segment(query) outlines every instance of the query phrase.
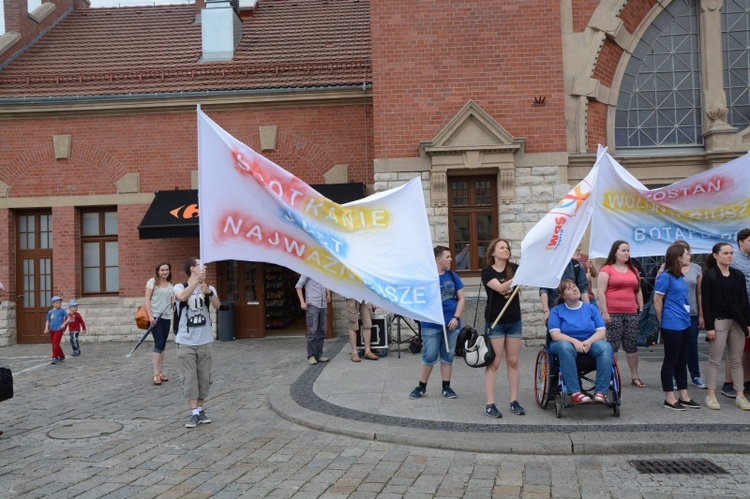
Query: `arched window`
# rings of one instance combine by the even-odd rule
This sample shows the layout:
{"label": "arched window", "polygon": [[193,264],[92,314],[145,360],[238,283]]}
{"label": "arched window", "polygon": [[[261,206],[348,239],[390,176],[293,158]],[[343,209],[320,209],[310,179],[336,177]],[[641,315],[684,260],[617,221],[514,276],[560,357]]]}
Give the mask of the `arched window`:
{"label": "arched window", "polygon": [[741,130],[750,126],[750,0],[725,0],[722,12],[722,40],[723,52],[724,84],[727,100],[727,122],[732,126]]}
{"label": "arched window", "polygon": [[703,146],[703,118],[701,88],[699,32],[698,14],[695,1],[683,0],[674,0],[657,17],[641,38],[627,65],[620,88],[615,119],[616,149],[670,147]]}

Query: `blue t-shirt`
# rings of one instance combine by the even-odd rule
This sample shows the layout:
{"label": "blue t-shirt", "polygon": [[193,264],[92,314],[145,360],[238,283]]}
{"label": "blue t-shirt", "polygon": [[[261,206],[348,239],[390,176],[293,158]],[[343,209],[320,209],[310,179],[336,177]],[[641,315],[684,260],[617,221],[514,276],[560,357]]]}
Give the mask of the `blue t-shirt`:
{"label": "blue t-shirt", "polygon": [[598,307],[581,301],[581,306],[575,309],[571,309],[564,302],[552,308],[548,320],[548,326],[550,331],[557,330],[564,334],[580,341],[583,341],[591,337],[597,329],[606,328]]}
{"label": "blue t-shirt", "polygon": [[691,326],[690,316],[689,293],[689,288],[682,275],[676,278],[667,272],[663,272],[657,277],[654,288],[654,292],[662,295],[666,295],[663,300],[661,328],[678,331],[686,329]]}
{"label": "blue t-shirt", "polygon": [[57,331],[62,329],[62,325],[65,320],[67,316],[67,311],[62,309],[63,308],[57,309],[53,308],[47,312],[46,319],[49,323],[49,327],[50,331]]}
{"label": "blue t-shirt", "polygon": [[[439,276],[440,282],[440,288],[445,325],[446,327],[455,314],[457,307],[457,291],[463,289],[464,286],[458,275],[448,270]],[[443,325],[426,322],[422,322],[422,327],[437,329],[443,329]],[[460,319],[459,324],[456,330],[460,329]]]}

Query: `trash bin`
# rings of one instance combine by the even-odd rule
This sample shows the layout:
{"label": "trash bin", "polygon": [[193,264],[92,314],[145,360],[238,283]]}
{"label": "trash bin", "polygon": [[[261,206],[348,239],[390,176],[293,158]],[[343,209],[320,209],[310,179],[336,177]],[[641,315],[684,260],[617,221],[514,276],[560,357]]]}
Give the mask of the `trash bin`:
{"label": "trash bin", "polygon": [[220,341],[232,341],[235,339],[234,332],[234,303],[230,302],[222,302],[218,314],[218,337]]}

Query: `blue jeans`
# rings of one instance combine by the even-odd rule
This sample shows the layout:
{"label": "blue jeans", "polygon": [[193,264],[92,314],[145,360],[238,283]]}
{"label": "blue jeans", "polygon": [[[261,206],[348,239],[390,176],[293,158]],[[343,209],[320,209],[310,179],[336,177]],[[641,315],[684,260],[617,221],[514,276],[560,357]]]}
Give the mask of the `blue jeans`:
{"label": "blue jeans", "polygon": [[320,308],[309,304],[306,312],[307,328],[307,353],[308,357],[313,357],[317,360],[322,357],[325,336],[327,324],[327,308]]}
{"label": "blue jeans", "polygon": [[167,341],[170,329],[171,320],[167,319],[159,318],[156,323],[156,325],[152,329],[152,333],[154,340],[154,344],[153,353],[161,353],[165,351]]}
{"label": "blue jeans", "polygon": [[690,316],[691,321],[691,325],[687,332],[688,336],[688,355],[687,362],[691,378],[701,377],[699,364],[698,349],[698,338],[699,334],[698,321],[698,316]]}
{"label": "blue jeans", "polygon": [[423,365],[435,365],[439,359],[442,364],[452,365],[460,325],[453,332],[447,330],[448,344],[449,351],[446,351],[445,341],[442,329],[426,328],[422,325],[421,333],[423,342],[422,361]]}
{"label": "blue jeans", "polygon": [[[573,344],[566,341],[555,341],[550,344],[550,349],[558,358],[567,393],[570,394],[576,393],[581,391],[576,360],[579,354],[576,350]],[[587,355],[596,360],[596,369],[595,392],[605,394],[607,393],[612,375],[613,356],[614,352],[613,348],[609,342],[605,340],[599,340],[592,344]]]}

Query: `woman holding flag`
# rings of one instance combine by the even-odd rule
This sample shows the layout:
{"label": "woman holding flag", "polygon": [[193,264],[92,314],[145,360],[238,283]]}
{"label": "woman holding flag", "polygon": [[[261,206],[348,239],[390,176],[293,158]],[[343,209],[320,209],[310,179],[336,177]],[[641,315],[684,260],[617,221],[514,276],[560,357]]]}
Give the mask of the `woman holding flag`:
{"label": "woman holding flag", "polygon": [[600,269],[597,279],[599,307],[606,327],[606,338],[617,352],[621,344],[626,353],[626,357],[633,385],[640,388],[647,387],[639,378],[638,367],[637,338],[639,329],[638,320],[640,311],[643,307],[643,298],[640,286],[640,275],[630,258],[629,244],[619,239],[613,243],[604,266]]}
{"label": "woman holding flag", "polygon": [[510,262],[511,252],[508,241],[498,238],[491,242],[486,253],[485,267],[482,271],[482,282],[485,287],[488,298],[485,310],[485,324],[490,328],[510,298],[511,303],[493,328],[489,329],[489,335],[493,349],[496,353],[494,361],[486,367],[484,380],[487,405],[484,412],[488,417],[501,418],[502,414],[495,405],[494,394],[498,369],[504,353],[506,358],[506,365],[510,397],[510,411],[518,415],[524,415],[525,411],[518,401],[519,375],[519,362],[522,332],[520,301],[517,294],[512,295],[513,277],[518,267],[515,263]]}

